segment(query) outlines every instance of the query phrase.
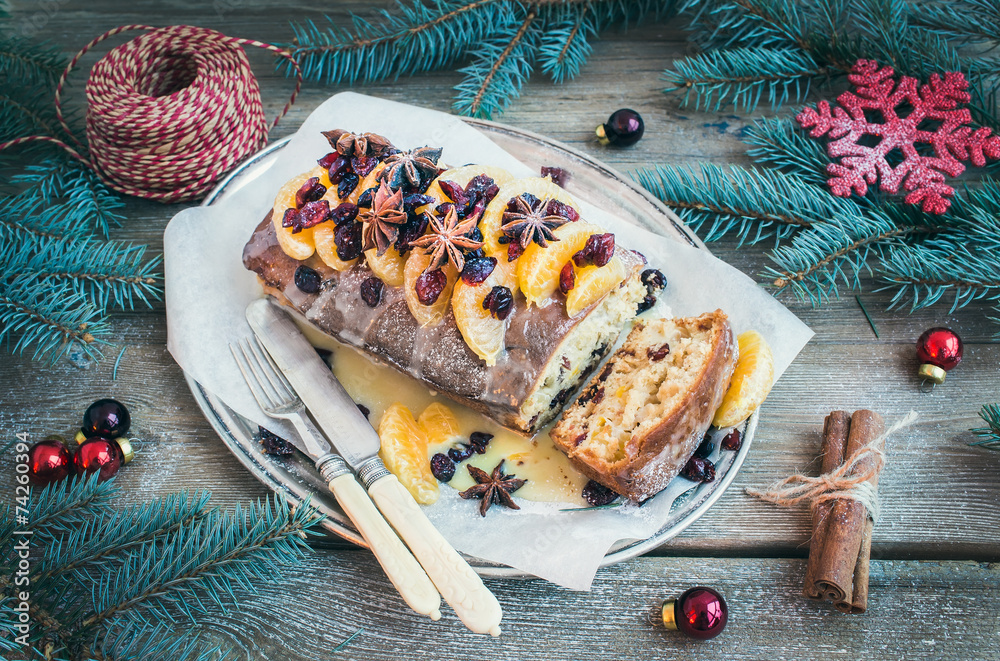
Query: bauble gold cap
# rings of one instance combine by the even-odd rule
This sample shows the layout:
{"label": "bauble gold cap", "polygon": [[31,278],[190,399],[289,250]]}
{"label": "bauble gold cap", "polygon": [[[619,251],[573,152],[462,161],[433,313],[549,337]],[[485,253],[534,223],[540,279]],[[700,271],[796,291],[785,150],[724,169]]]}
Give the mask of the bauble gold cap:
{"label": "bauble gold cap", "polygon": [[918,374],[921,378],[932,381],[936,384],[940,384],[944,382],[946,378],[946,371],[940,367],[929,363],[925,363],[920,365],[918,370]]}
{"label": "bauble gold cap", "polygon": [[129,464],[134,458],[134,450],[130,441],[130,440],[123,437],[119,437],[114,439],[122,450],[123,456],[123,464]]}
{"label": "bauble gold cap", "polygon": [[678,630],[676,619],[676,599],[671,599],[663,602],[661,609],[661,615],[663,626],[670,630]]}

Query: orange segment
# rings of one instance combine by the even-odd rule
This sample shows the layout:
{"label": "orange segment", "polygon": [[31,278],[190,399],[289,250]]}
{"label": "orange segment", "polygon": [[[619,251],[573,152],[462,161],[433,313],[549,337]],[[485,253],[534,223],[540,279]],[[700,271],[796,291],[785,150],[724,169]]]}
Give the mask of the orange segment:
{"label": "orange segment", "polygon": [[313,228],[307,228],[293,234],[292,228],[282,227],[282,221],[286,210],[290,208],[296,208],[295,199],[296,193],[307,180],[314,176],[320,176],[324,171],[318,166],[312,170],[294,177],[285,183],[279,190],[275,198],[272,210],[272,221],[279,244],[285,254],[299,261],[307,259],[314,253]]}
{"label": "orange segment", "polygon": [[501,268],[496,268],[487,279],[478,285],[469,285],[460,279],[456,284],[452,297],[452,308],[454,313],[456,324],[468,346],[489,366],[493,366],[504,349],[505,344],[504,339],[507,321],[494,318],[482,305],[484,299],[494,286],[501,285],[513,290],[516,281],[512,275]]}
{"label": "orange segment", "polygon": [[593,265],[580,268],[574,266],[576,277],[575,287],[567,293],[566,301],[567,315],[573,317],[606,295],[623,281],[626,275],[625,267],[620,258],[615,255],[603,268]]}
{"label": "orange segment", "polygon": [[416,282],[420,275],[425,271],[431,260],[431,256],[418,250],[412,250],[407,257],[404,269],[404,296],[411,313],[421,326],[435,326],[441,322],[447,310],[449,301],[459,274],[451,263],[445,264],[442,268],[447,278],[447,282],[444,289],[432,305],[426,306],[419,301],[416,290]]}
{"label": "orange segment", "polygon": [[461,167],[449,169],[439,175],[426,190],[426,194],[434,198],[434,202],[416,209],[416,213],[422,213],[444,202],[449,202],[453,201],[444,193],[439,184],[440,180],[450,181],[464,187],[475,177],[484,174],[492,178],[498,187],[514,180],[514,176],[502,168],[472,164]]}
{"label": "orange segment", "polygon": [[713,425],[720,428],[735,426],[750,416],[763,402],[769,393],[774,381],[774,368],[772,352],[766,341],[759,332],[751,330],[738,335],[738,361],[729,387],[713,420]]}
{"label": "orange segment", "polygon": [[434,402],[426,407],[417,420],[418,424],[426,435],[430,446],[434,446],[446,443],[460,435],[459,423],[455,415],[449,407],[439,402]]}
{"label": "orange segment", "polygon": [[563,224],[552,232],[559,241],[550,242],[545,248],[535,243],[530,244],[522,256],[515,261],[519,286],[529,304],[537,304],[550,296],[558,289],[560,271],[575,253],[583,249],[592,234],[599,234],[604,231],[597,226],[580,221]]}
{"label": "orange segment", "polygon": [[488,255],[507,262],[507,245],[500,244],[498,240],[502,234],[503,214],[509,201],[523,193],[530,193],[541,200],[549,200],[554,199],[570,206],[579,212],[579,205],[563,188],[552,182],[550,178],[533,177],[514,180],[501,186],[497,195],[484,212],[479,225],[484,237],[484,252]]}
{"label": "orange segment", "polygon": [[376,248],[372,248],[364,253],[368,265],[372,271],[376,275],[388,286],[398,287],[404,285],[404,276],[405,260],[394,247],[390,247],[382,256],[378,256]]}
{"label": "orange segment", "polygon": [[419,504],[428,505],[438,500],[439,490],[437,481],[432,475],[427,455],[428,443],[426,435],[417,423],[409,409],[400,403],[394,403],[385,412],[380,422],[378,432],[381,442],[380,457],[390,472],[394,474]]}

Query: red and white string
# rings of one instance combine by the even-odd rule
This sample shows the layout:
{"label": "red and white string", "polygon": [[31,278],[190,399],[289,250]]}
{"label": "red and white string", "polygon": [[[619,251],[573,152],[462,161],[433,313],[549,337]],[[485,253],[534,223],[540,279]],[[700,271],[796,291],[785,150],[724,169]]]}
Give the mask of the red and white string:
{"label": "red and white string", "polygon": [[[109,30],[86,45],[68,64],[57,85],[55,96],[56,115],[66,136],[29,136],[0,144],[0,150],[20,144],[43,141],[58,144],[75,158],[88,165],[109,187],[121,193],[167,203],[197,199],[207,193],[224,173],[266,144],[269,130],[287,113],[302,86],[301,68],[287,51],[260,41],[229,37],[214,30],[183,25],[160,28],[130,24]],[[61,97],[68,75],[88,50],[111,37],[134,29],[148,32],[113,49],[93,66],[86,87],[86,145],[74,136],[63,116]],[[296,86],[288,102],[270,125],[266,122],[258,84],[242,46],[258,46],[290,61],[297,75]]]}

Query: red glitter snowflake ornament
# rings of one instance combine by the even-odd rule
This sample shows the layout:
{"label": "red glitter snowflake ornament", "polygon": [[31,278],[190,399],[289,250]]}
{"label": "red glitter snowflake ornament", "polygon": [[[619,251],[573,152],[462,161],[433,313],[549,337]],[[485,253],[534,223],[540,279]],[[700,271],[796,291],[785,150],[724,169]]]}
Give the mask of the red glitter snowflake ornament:
{"label": "red glitter snowflake ornament", "polygon": [[[945,183],[945,175],[958,176],[966,167],[959,161],[970,161],[981,168],[988,160],[1000,159],[1000,137],[992,135],[989,128],[974,129],[965,125],[971,122],[970,110],[956,107],[969,101],[968,82],[961,72],[946,72],[943,77],[934,73],[927,84],[918,86],[916,78],[903,76],[896,83],[892,66],[879,67],[874,60],[857,60],[848,79],[856,90],[844,92],[836,99],[840,107],[831,108],[829,102],[821,101],[816,109],[806,108],[795,118],[803,128],[811,128],[810,137],[817,138],[825,134],[832,138],[827,147],[829,156],[840,160],[827,166],[831,193],[845,198],[853,192],[864,196],[868,185],[878,181],[880,191],[897,194],[900,184],[907,193],[905,203],[921,206],[926,213],[942,214],[949,208],[954,189]],[[903,157],[896,166],[888,161],[895,151]]]}

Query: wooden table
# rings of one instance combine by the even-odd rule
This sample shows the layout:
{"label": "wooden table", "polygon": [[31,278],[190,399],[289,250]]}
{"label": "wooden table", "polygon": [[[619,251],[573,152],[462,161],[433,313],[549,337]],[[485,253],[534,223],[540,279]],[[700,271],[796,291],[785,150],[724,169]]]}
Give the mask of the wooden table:
{"label": "wooden table", "polygon": [[[505,610],[504,635],[498,641],[468,633],[448,610],[443,621],[433,624],[407,611],[367,552],[333,540],[322,544],[288,583],[272,588],[231,616],[231,633],[252,659],[500,658],[504,659],[659,658],[797,659],[817,658],[1000,659],[1000,455],[968,446],[981,404],[1000,400],[1000,348],[986,306],[971,305],[955,314],[944,304],[912,314],[885,311],[889,299],[866,281],[864,299],[882,335],[876,340],[851,295],[815,310],[788,297],[783,301],[817,333],[767,399],[751,453],[731,489],[696,525],[648,556],[600,571],[590,593],[574,593],[537,580],[489,580]],[[0,416],[7,430],[27,430],[36,437],[71,429],[85,406],[98,397],[115,396],[131,405],[135,432],[149,448],[117,478],[131,499],[139,500],[181,489],[211,489],[214,503],[225,506],[268,494],[231,455],[203,418],[166,347],[164,305],[152,309],[116,314],[111,341],[128,347],[113,381],[114,355],[99,363],[64,360],[52,368],[4,354],[0,358]],[[731,112],[699,113],[662,94],[662,69],[691,50],[682,32],[664,21],[610,32],[594,43],[592,59],[577,80],[557,87],[538,74],[499,120],[568,143],[626,172],[646,164],[747,163],[739,133],[753,118]],[[780,509],[753,499],[743,492],[796,472],[816,470],[823,416],[834,409],[873,408],[891,422],[913,409],[921,415],[916,425],[893,439],[881,487],[884,514],[874,534],[870,608],[864,616],[846,616],[799,596],[809,535],[809,514],[804,508]],[[212,3],[91,0],[42,3],[14,0],[14,20],[31,20],[42,36],[71,53],[105,29],[128,23],[202,25],[234,35],[274,42],[291,40],[290,21],[365,10],[365,2],[285,5],[273,0],[217,0]],[[661,601],[695,584],[713,585],[727,596],[731,612],[729,628],[713,642],[692,641],[649,624]],[[935,324],[953,327],[965,340],[965,359],[942,386],[924,394],[916,377],[915,338]],[[430,108],[448,110],[457,74],[447,71],[352,89]],[[165,224],[182,208],[132,200],[126,207],[127,222],[113,237],[147,243],[157,252]],[[635,108],[646,119],[646,135],[634,149],[601,148],[592,137],[594,127],[620,106]],[[341,89],[308,82],[295,106],[271,137],[291,134],[318,104]],[[269,115],[281,108],[292,86],[264,58],[252,53]],[[737,248],[731,240],[710,245],[715,254],[753,277],[767,264],[764,247]],[[5,491],[12,473],[10,456],[0,458]],[[340,653],[330,651],[359,628],[365,631]],[[70,94],[81,95],[82,73]]]}

